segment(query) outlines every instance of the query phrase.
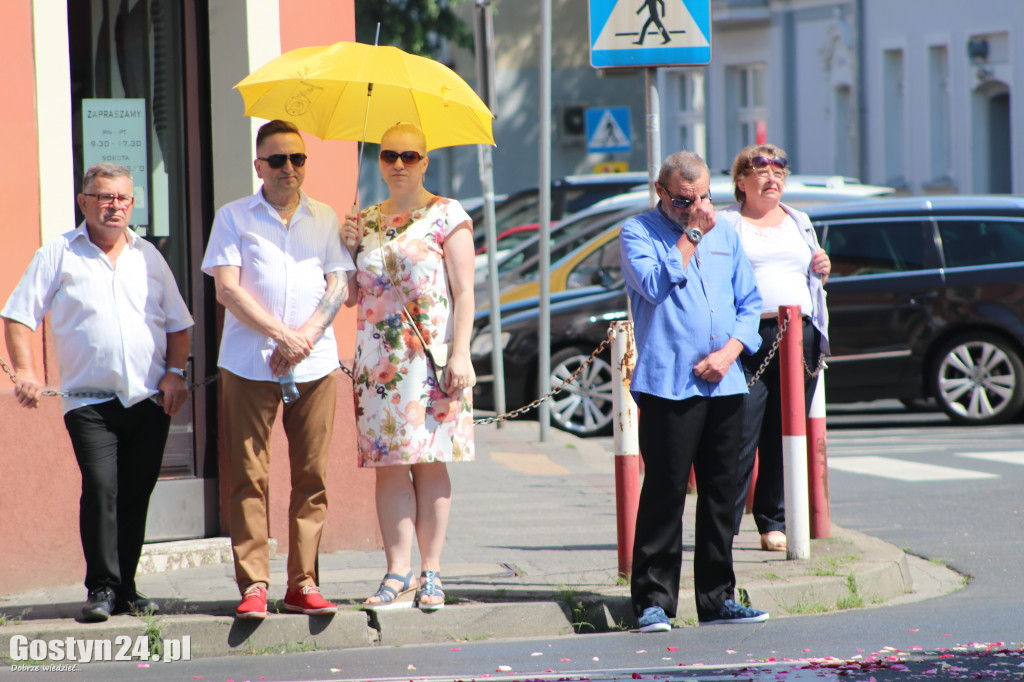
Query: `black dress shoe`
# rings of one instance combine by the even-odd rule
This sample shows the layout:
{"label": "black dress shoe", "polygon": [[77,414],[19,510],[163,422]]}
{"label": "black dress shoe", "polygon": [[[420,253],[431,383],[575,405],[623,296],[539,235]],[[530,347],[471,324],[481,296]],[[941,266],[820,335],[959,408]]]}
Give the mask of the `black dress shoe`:
{"label": "black dress shoe", "polygon": [[89,591],[87,601],[82,610],[82,620],[85,622],[100,622],[108,620],[114,610],[115,604],[115,595],[112,589],[108,587],[104,587]]}
{"label": "black dress shoe", "polygon": [[160,608],[159,604],[155,601],[137,592],[128,597],[117,597],[113,614],[134,613],[149,613],[151,614],[159,612]]}

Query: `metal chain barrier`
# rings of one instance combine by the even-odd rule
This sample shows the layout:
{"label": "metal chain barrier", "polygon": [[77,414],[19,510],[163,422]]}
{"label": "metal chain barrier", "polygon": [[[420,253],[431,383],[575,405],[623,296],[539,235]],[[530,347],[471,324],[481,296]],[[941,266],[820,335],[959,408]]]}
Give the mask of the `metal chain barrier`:
{"label": "metal chain barrier", "polygon": [[503,421],[517,417],[537,407],[563,390],[570,384],[575,381],[584,370],[591,365],[596,358],[611,342],[612,331],[609,327],[608,337],[599,344],[585,361],[568,377],[560,384],[547,394],[536,399],[524,406],[498,415],[473,420],[474,425],[485,425]]}
{"label": "metal chain barrier", "polygon": [[[90,391],[86,390],[76,391],[64,391],[53,389],[43,389],[40,394],[45,397],[101,398],[112,398],[117,397],[115,393],[107,391]],[[188,391],[193,391],[212,383],[220,378],[219,372],[193,383],[188,386]],[[0,368],[8,375],[12,382],[16,384],[16,374],[4,359],[0,356]]]}
{"label": "metal chain barrier", "polygon": [[[608,337],[595,348],[590,355],[569,377],[547,394],[538,398],[519,408],[497,415],[472,420],[475,425],[486,425],[516,418],[534,409],[567,388],[607,348],[612,336],[612,329],[609,328]],[[778,334],[763,362],[748,383],[748,388],[758,381],[778,351],[779,345],[788,325],[788,317],[780,321]],[[114,397],[112,392],[81,391],[67,392],[50,389],[45,389],[41,394],[45,396],[81,397],[91,398]],[[825,366],[825,358],[820,354],[817,366],[813,371],[803,359],[804,367],[808,376],[815,379]],[[217,373],[189,385],[190,391],[203,387],[218,380],[221,374]],[[10,378],[12,383],[16,383],[16,375],[7,363],[0,356],[0,367]],[[355,377],[352,369],[339,361],[341,371],[355,382]]]}
{"label": "metal chain barrier", "polygon": [[[767,368],[770,362],[777,352],[784,334],[788,325],[788,318],[783,318],[780,323],[777,336],[763,362],[747,384],[748,389],[756,383]],[[825,356],[819,353],[818,363],[816,368],[812,370],[806,362],[806,358],[802,358],[806,374],[811,378],[816,378],[822,369],[826,367],[825,362]]]}

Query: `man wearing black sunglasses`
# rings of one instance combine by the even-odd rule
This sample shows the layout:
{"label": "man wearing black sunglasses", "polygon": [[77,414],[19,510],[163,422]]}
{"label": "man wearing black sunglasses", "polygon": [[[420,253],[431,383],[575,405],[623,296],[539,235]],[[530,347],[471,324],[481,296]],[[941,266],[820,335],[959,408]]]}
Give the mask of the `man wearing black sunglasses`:
{"label": "man wearing black sunglasses", "polygon": [[[309,614],[334,613],[337,607],[322,597],[317,586],[316,557],[327,508],[325,479],[337,394],[338,350],[331,322],[347,295],[347,279],[355,264],[339,240],[339,225],[334,209],[305,195],[301,190],[306,170],[305,144],[296,126],[278,119],[262,126],[257,135],[255,168],[264,185],[253,195],[225,205],[216,215],[202,270],[215,279],[217,299],[226,309],[218,366],[222,369],[223,425],[231,473],[230,525],[237,582],[243,597],[235,613],[238,618],[265,619],[270,575],[268,533],[269,439],[279,405],[284,399],[283,424],[288,439],[292,489],[289,516],[288,575],[284,609]],[[298,386],[298,398],[282,394],[289,384],[278,379],[292,378],[291,390]]]}
{"label": "man wearing black sunglasses", "polygon": [[734,230],[718,229],[710,196],[710,173],[702,157],[690,152],[679,152],[664,160],[656,186],[660,201],[655,209],[627,221],[620,234],[621,262],[634,318],[634,334],[638,351],[630,389],[639,407],[639,442],[646,469],[636,522],[631,593],[641,632],[668,631],[677,612],[682,554],[681,523],[691,465],[696,472],[698,496],[693,574],[699,624],[761,622],[769,614],[736,603],[732,554],[732,517],[736,494],[743,396],[747,391],[743,373],[737,359],[741,352],[753,353],[761,346],[758,331],[761,302],[753,272]]}

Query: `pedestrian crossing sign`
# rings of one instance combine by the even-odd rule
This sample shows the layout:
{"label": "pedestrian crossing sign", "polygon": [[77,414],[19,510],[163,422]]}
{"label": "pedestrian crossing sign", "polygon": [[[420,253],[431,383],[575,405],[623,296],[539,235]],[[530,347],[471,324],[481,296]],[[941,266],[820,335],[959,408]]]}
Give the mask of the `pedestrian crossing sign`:
{"label": "pedestrian crossing sign", "polygon": [[627,153],[632,151],[630,128],[630,107],[613,107],[609,108],[587,108],[585,117],[586,129],[587,149],[588,153]]}
{"label": "pedestrian crossing sign", "polygon": [[596,68],[703,65],[711,62],[711,0],[590,0],[589,15],[592,66]]}

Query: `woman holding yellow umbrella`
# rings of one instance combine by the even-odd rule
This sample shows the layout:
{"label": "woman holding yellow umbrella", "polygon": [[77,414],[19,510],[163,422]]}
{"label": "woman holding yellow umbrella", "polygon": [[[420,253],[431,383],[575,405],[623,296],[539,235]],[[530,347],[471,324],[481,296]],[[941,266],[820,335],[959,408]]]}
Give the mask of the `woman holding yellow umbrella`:
{"label": "woman holding yellow umbrella", "polygon": [[[390,193],[385,201],[345,218],[341,235],[357,263],[355,285],[350,288],[349,304],[358,303],[354,381],[360,465],[376,469],[376,507],[387,561],[387,571],[377,591],[362,604],[367,611],[413,606],[429,611],[443,608],[445,599],[441,581],[440,558],[451,505],[451,486],[446,463],[474,459],[471,400],[474,377],[468,353],[475,306],[473,296],[474,254],[471,219],[457,201],[434,195],[422,185],[429,161],[425,136],[417,126],[399,122],[382,135],[378,167]],[[446,370],[439,379],[434,370],[440,363],[437,346],[446,342],[451,349]],[[418,543],[421,571],[416,582],[411,565],[413,537]]]}

